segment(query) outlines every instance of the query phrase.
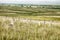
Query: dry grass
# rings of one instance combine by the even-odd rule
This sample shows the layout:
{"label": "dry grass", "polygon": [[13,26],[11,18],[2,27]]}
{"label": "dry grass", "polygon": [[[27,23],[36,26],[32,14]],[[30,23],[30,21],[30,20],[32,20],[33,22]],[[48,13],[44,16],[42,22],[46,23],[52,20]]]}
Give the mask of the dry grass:
{"label": "dry grass", "polygon": [[53,26],[55,25],[50,26],[47,24],[43,25],[45,24],[37,25],[39,24],[35,24],[31,22],[25,23],[20,21],[20,18],[19,20],[20,17],[2,17],[4,16],[0,17],[0,40],[60,40],[60,26]]}

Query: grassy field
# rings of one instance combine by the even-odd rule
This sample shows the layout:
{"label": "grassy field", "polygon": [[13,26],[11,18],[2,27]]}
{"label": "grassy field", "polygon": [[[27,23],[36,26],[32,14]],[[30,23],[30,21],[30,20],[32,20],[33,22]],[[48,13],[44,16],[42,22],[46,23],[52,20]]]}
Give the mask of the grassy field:
{"label": "grassy field", "polygon": [[52,8],[53,9],[45,8],[34,8],[26,7],[12,6],[1,6],[0,4],[0,40],[60,40],[60,9],[56,9]]}
{"label": "grassy field", "polygon": [[20,22],[21,18],[19,17],[7,17],[3,16],[1,17],[0,15],[0,40],[60,40],[60,25],[55,25],[57,26],[53,25],[48,26],[50,25],[48,24],[44,24],[40,23],[40,25],[35,23],[30,22],[29,23],[27,19],[27,23],[25,23],[21,21]]}
{"label": "grassy field", "polygon": [[[29,7],[25,7],[13,6],[14,5],[11,6],[7,5],[9,6],[2,5],[4,6],[0,5],[0,15],[6,15],[9,14],[9,15],[12,14],[14,15],[15,13],[15,17],[17,15],[21,16],[19,15],[28,16],[60,16],[60,9],[58,9],[58,7],[54,9],[55,6],[51,8],[44,8],[36,7],[38,8]],[[42,7],[44,7],[43,5]],[[51,7],[50,5],[49,7]],[[52,4],[52,6],[53,6],[53,5]],[[1,14],[1,13],[2,13],[3,14]]]}

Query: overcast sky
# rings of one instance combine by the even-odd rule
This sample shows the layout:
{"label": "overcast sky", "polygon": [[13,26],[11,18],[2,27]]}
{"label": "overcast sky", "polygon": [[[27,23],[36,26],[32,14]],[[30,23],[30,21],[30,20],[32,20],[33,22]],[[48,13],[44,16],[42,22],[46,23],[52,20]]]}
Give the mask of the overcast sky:
{"label": "overcast sky", "polygon": [[0,3],[15,3],[26,4],[60,4],[60,0],[0,0]]}

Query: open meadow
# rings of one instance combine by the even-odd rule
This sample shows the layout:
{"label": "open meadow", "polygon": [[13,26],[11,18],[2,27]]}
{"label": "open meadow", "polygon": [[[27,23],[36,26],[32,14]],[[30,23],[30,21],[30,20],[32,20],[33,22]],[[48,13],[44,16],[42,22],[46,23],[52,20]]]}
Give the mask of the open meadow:
{"label": "open meadow", "polygon": [[[52,8],[44,8],[36,7],[38,8],[30,7],[25,7],[21,6],[23,7],[16,6],[12,6],[8,5],[9,6],[4,5],[0,5],[0,40],[60,40],[60,9],[56,8],[54,8],[55,6]],[[43,7],[44,7],[44,6],[43,5]]]}

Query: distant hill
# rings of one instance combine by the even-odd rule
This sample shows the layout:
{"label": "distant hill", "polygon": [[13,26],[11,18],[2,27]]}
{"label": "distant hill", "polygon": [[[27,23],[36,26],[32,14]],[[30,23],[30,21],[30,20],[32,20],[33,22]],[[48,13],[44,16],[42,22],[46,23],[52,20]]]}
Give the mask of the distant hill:
{"label": "distant hill", "polygon": [[31,5],[27,4],[29,5],[25,4],[0,4],[0,14],[8,14],[6,13],[10,14],[14,14],[23,15],[28,15],[32,16],[31,15],[36,16],[49,15],[47,16],[54,15],[52,16],[56,15],[59,16],[60,14],[60,5]]}

